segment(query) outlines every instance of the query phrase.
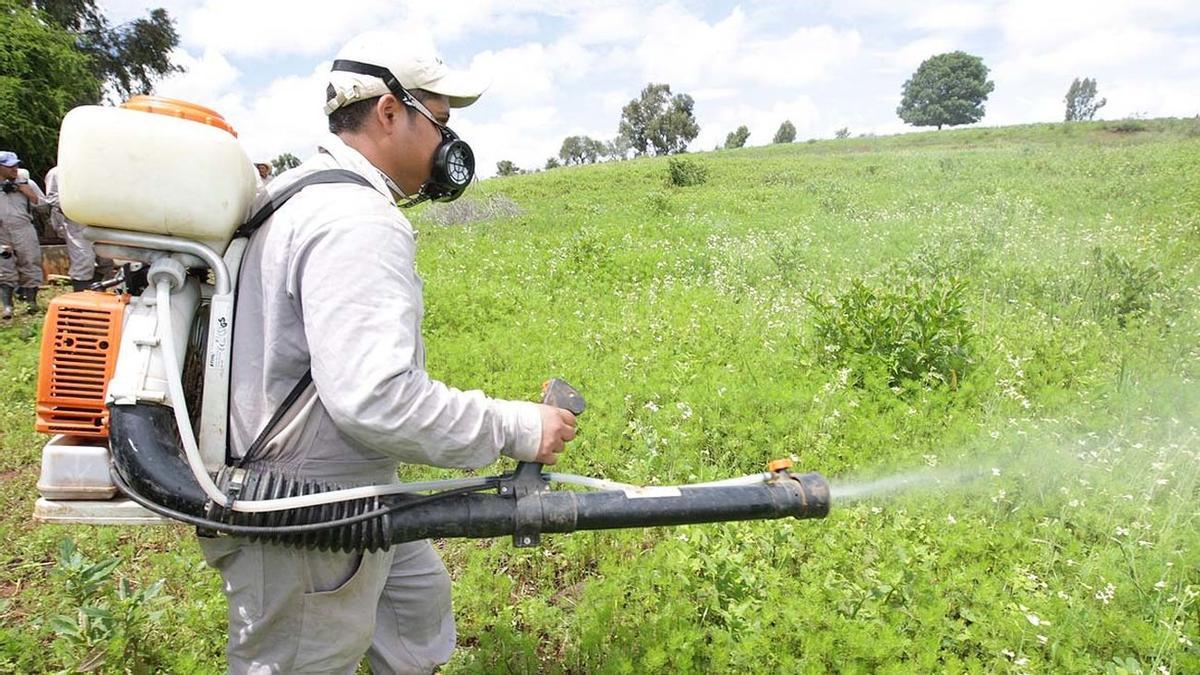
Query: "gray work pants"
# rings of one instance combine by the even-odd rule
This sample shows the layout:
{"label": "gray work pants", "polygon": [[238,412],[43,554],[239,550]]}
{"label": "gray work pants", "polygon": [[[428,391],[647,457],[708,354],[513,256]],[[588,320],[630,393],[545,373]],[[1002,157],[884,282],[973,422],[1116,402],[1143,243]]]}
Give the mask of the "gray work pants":
{"label": "gray work pants", "polygon": [[0,285],[15,286],[26,288],[38,288],[43,284],[42,253],[35,229],[28,221],[18,220],[14,222],[0,222],[0,246],[10,246],[13,250],[13,256],[6,258],[0,258]]}
{"label": "gray work pants", "polygon": [[227,652],[229,673],[258,675],[288,673],[353,673],[365,653],[373,672],[379,675],[398,673],[428,673],[451,657],[456,637],[450,594],[450,578],[442,561],[428,541],[409,542],[375,553],[351,554],[295,549],[233,537],[199,538],[208,565],[221,572],[228,604],[229,630]]}
{"label": "gray work pants", "polygon": [[97,258],[91,241],[87,240],[82,234],[83,226],[68,220],[64,220],[60,232],[65,242],[69,261],[69,276],[72,280],[81,281],[91,281],[95,275]]}

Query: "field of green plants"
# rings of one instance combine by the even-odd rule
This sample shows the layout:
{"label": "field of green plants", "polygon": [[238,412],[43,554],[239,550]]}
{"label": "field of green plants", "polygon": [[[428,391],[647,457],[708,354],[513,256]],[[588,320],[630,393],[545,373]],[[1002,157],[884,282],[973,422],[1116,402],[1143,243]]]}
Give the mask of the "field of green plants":
{"label": "field of green plants", "polygon": [[[453,577],[460,646],[445,672],[977,672],[1200,673],[1200,119],[976,129],[793,144],[621,162],[484,181],[463,200],[414,213],[427,296],[425,325],[431,375],[452,385],[533,400],[543,379],[559,375],[582,390],[590,406],[557,470],[646,484],[677,484],[759,472],[771,458],[792,457],[798,469],[822,471],[843,498],[824,521],[779,521],[546,536],[543,548],[515,550],[508,540],[437,541]],[[99,528],[37,526],[30,521],[42,439],[32,432],[39,321],[23,317],[0,329],[0,671],[222,672],[225,600],[187,527]],[[903,474],[901,492],[872,492],[873,481]],[[404,478],[446,476],[450,472],[413,466]]]}

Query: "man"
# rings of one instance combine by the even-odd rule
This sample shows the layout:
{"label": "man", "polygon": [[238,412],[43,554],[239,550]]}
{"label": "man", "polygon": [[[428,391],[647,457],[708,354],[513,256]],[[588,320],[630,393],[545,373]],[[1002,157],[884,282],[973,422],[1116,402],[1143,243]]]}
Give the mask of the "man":
{"label": "man", "polygon": [[[449,467],[481,467],[503,455],[551,464],[576,431],[571,413],[535,403],[489,399],[481,391],[462,392],[430,379],[424,370],[422,281],[414,269],[415,235],[395,200],[411,203],[428,193],[436,151],[447,137],[451,109],[472,104],[484,89],[465,73],[451,71],[429,50],[418,49],[409,36],[374,33],[354,38],[339,54],[325,92],[330,131],[316,156],[278,177],[259,198],[261,204],[304,175],[324,169],[346,169],[366,179],[371,187],[348,183],[310,185],[291,198],[253,235],[241,269],[231,384],[231,453],[242,455],[309,368],[313,380],[281,423],[282,428],[247,465],[347,486],[395,482],[399,461]],[[400,544],[378,553],[347,554],[300,550],[232,537],[200,538],[207,562],[222,573],[229,606],[229,671],[352,673],[365,652],[374,673],[429,672],[450,657],[455,641],[449,575],[429,541]],[[360,66],[377,73],[385,68],[387,79],[343,70]]]}
{"label": "man", "polygon": [[61,208],[59,196],[58,167],[54,167],[46,175],[46,200],[51,208],[51,226],[65,241],[69,264],[68,273],[74,290],[79,291],[90,288],[92,284],[103,279],[113,268],[113,260],[95,254],[92,242],[86,239],[82,234],[83,226],[67,218]]}
{"label": "man", "polygon": [[258,177],[258,183],[260,188],[270,183],[271,179],[271,164],[267,162],[256,162],[255,165]]}
{"label": "man", "polygon": [[0,318],[11,319],[14,310],[13,305],[14,292],[28,303],[28,314],[37,312],[37,295],[43,280],[41,248],[32,218],[32,210],[41,203],[43,196],[36,184],[29,180],[21,178],[18,167],[20,163],[19,157],[12,151],[0,151],[0,187],[4,190],[0,194]]}

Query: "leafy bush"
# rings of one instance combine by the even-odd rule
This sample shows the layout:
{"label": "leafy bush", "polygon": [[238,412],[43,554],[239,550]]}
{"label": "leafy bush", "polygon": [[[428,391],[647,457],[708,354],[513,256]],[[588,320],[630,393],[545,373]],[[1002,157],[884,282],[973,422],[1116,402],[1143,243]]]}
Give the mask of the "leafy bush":
{"label": "leafy bush", "polygon": [[965,310],[964,296],[966,283],[958,279],[942,277],[931,282],[910,281],[899,290],[870,288],[861,279],[854,279],[848,289],[836,298],[826,299],[810,293],[805,297],[815,311],[813,326],[820,358],[839,367],[848,367],[855,373],[857,382],[862,384],[869,373],[882,366],[886,371],[889,385],[893,386],[912,381],[928,384],[946,382],[954,386],[971,362],[970,349],[975,333]]}
{"label": "leafy bush", "polygon": [[1097,320],[1115,320],[1120,327],[1124,328],[1129,320],[1142,315],[1150,308],[1154,295],[1162,288],[1162,274],[1155,264],[1138,264],[1128,260],[1118,252],[1096,248],[1093,252],[1090,278],[1084,296],[1084,301],[1090,309],[1092,317]]}
{"label": "leafy bush", "polygon": [[74,616],[58,615],[50,618],[50,627],[59,635],[53,646],[56,655],[76,671],[111,670],[118,672],[148,672],[148,664],[155,661],[152,642],[146,639],[146,630],[160,619],[165,598],[159,597],[164,581],[160,580],[147,587],[135,590],[126,578],[122,578],[113,587],[112,576],[120,562],[120,558],[111,556],[94,563],[80,552],[72,540],[64,539],[60,544],[56,575],[62,580],[75,607]]}
{"label": "leafy bush", "polygon": [[701,185],[707,182],[709,172],[705,166],[693,160],[685,158],[670,158],[668,162],[668,183],[673,186],[682,187]]}
{"label": "leafy bush", "polygon": [[1129,133],[1142,132],[1148,129],[1147,124],[1143,121],[1136,118],[1130,117],[1105,125],[1106,130],[1116,133]]}

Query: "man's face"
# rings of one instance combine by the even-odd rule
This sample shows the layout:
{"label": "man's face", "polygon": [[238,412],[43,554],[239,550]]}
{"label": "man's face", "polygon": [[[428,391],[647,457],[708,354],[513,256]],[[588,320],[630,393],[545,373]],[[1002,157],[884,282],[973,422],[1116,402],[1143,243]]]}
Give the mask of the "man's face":
{"label": "man's face", "polygon": [[264,164],[257,164],[256,167],[261,178],[267,178],[270,172],[270,167]]}
{"label": "man's face", "polygon": [[[443,139],[441,131],[433,122],[418,110],[404,106],[407,118],[403,133],[398,137],[399,169],[398,184],[409,195],[415,195],[431,175],[435,151]],[[433,118],[439,123],[444,125],[448,124],[450,117],[449,98],[443,95],[433,95],[427,97],[421,102]]]}
{"label": "man's face", "polygon": [[14,166],[10,167],[4,166],[0,166],[0,178],[8,180],[15,180],[18,176],[18,167]]}

